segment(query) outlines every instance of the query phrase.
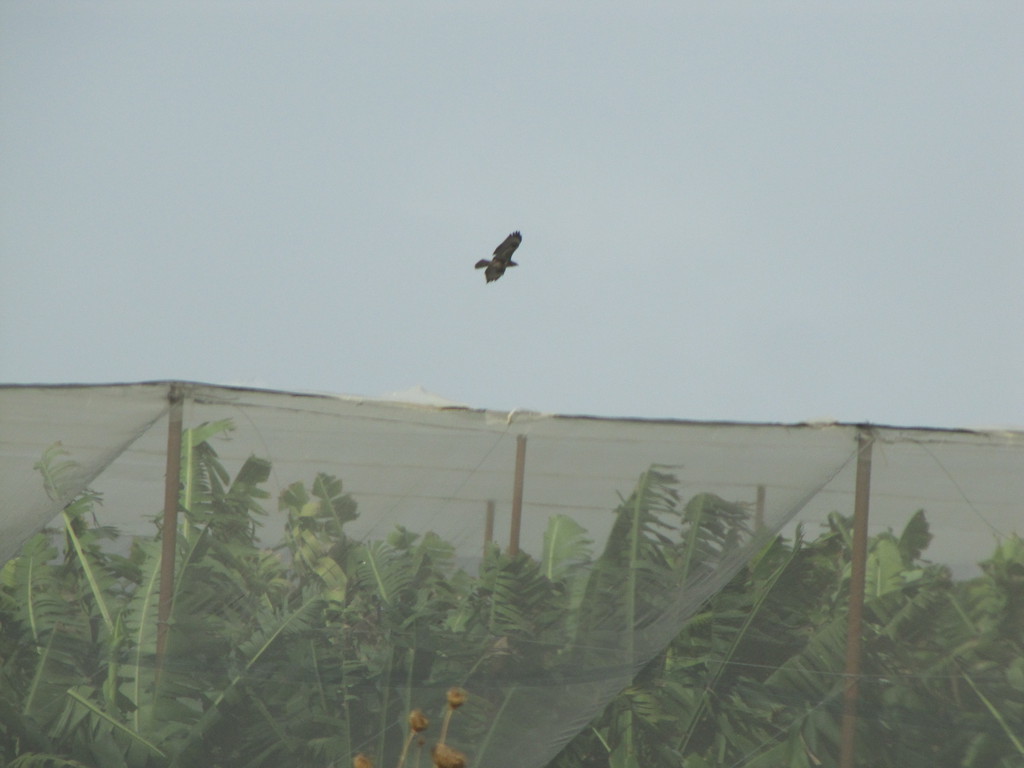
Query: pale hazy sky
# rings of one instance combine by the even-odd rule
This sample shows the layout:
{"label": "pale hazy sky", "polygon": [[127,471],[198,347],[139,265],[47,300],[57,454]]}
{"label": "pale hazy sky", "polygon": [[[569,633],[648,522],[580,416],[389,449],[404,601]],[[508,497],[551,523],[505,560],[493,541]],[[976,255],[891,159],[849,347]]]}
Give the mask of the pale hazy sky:
{"label": "pale hazy sky", "polygon": [[[629,3],[10,2],[0,2],[0,382],[98,382],[175,378],[372,396],[417,385],[472,406],[578,413],[763,421],[828,418],[930,426],[1024,426],[1024,3],[1012,2],[829,3],[825,2]],[[524,234],[518,267],[490,286],[472,267],[515,228]]]}

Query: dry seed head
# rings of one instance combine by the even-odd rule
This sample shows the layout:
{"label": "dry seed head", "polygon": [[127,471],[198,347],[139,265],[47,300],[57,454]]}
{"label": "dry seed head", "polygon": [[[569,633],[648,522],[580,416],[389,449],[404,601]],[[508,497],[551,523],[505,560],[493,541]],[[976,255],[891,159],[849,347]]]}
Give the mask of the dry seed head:
{"label": "dry seed head", "polygon": [[439,743],[432,748],[432,760],[436,768],[465,768],[466,762],[466,756],[462,753],[447,745]]}
{"label": "dry seed head", "polygon": [[372,761],[368,757],[361,753],[358,753],[353,759],[353,768],[373,768]]}
{"label": "dry seed head", "polygon": [[454,710],[464,704],[468,697],[468,693],[463,689],[459,687],[452,687],[447,692],[447,702],[449,707]]}
{"label": "dry seed head", "polygon": [[409,713],[408,721],[410,728],[413,732],[419,733],[425,730],[429,726],[429,721],[420,709],[414,709]]}

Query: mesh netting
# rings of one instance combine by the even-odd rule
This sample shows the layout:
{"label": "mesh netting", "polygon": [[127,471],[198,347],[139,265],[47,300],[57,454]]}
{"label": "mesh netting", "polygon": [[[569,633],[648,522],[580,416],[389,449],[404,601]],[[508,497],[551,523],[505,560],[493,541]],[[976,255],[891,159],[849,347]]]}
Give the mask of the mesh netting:
{"label": "mesh netting", "polygon": [[[867,622],[899,657],[899,633],[916,609],[938,617],[937,603],[994,571],[976,566],[1013,538],[1024,490],[1024,437],[1021,433],[621,420],[442,408],[184,384],[183,437],[175,566],[165,646],[158,649],[162,519],[170,384],[0,388],[3,592],[5,757],[50,754],[102,765],[345,765],[359,752],[379,766],[421,760],[439,738],[478,766],[692,764],[805,765],[836,753],[858,435],[873,440]],[[970,690],[988,678],[963,671],[964,652],[942,652],[930,669],[944,685],[954,678],[988,720],[974,732],[1013,752],[1013,722],[1024,722],[1024,701]],[[862,705],[878,724],[921,705],[890,679],[894,670],[869,654]],[[1024,656],[977,662],[1011,681],[1024,672]],[[408,712],[420,707],[430,727],[406,746]],[[458,710],[444,703],[452,687],[470,692]]]}

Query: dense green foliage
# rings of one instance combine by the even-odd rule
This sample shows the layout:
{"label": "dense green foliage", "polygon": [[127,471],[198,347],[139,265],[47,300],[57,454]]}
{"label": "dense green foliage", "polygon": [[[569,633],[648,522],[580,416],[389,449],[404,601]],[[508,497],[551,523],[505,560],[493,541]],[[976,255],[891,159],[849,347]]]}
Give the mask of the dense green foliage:
{"label": "dense green foliage", "polygon": [[[832,514],[826,531],[813,542],[774,540],[691,620],[666,651],[650,663],[604,714],[570,744],[552,765],[558,768],[585,766],[732,766],[805,768],[837,764],[847,620],[845,603],[850,572],[851,520]],[[944,567],[921,560],[930,536],[924,513],[917,512],[899,537],[887,532],[871,540],[868,565],[857,740],[858,765],[899,768],[1024,766],[1024,542],[1016,536],[1005,538],[982,567],[984,576],[956,584]]]}
{"label": "dense green foliage", "polygon": [[[71,766],[151,768],[174,766],[347,766],[358,751],[380,766],[396,764],[409,709],[442,702],[449,685],[467,687],[472,697],[453,727],[453,740],[479,745],[469,765],[486,765],[487,750],[505,750],[532,730],[529,717],[546,718],[543,702],[520,705],[522,680],[544,680],[551,688],[590,660],[598,636],[622,659],[644,658],[640,633],[673,607],[674,586],[697,583],[727,554],[751,540],[746,509],[706,493],[681,500],[674,477],[652,467],[616,509],[612,531],[598,555],[578,523],[562,515],[551,518],[540,559],[490,549],[472,574],[458,565],[453,547],[433,534],[397,529],[382,540],[355,541],[345,531],[359,511],[339,479],[324,474],[286,487],[277,502],[287,521],[286,541],[279,550],[261,549],[255,538],[271,464],[253,456],[231,479],[208,440],[231,425],[222,421],[185,432],[176,574],[166,659],[156,659],[160,536],[136,540],[118,555],[116,532],[94,524],[98,494],[85,491],[63,509],[63,530],[38,534],[0,572],[0,763],[18,768]],[[850,523],[835,514],[815,541],[773,539],[687,622],[681,633],[552,761],[557,768],[664,766],[812,766],[836,763],[849,574]],[[916,513],[901,534],[883,534],[871,540],[858,737],[859,765],[1020,767],[1024,754],[1024,543],[1014,536],[1001,541],[979,578],[954,583],[946,569],[921,559],[930,538],[923,512]],[[71,463],[57,446],[38,463],[47,488],[56,499]]]}

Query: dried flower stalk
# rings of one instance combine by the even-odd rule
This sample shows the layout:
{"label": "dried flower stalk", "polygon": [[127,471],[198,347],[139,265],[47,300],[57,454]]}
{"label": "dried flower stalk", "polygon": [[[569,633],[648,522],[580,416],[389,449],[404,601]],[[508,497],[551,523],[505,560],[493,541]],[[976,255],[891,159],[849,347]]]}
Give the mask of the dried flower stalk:
{"label": "dried flower stalk", "polygon": [[425,730],[429,726],[429,721],[425,716],[422,711],[418,709],[413,709],[408,716],[408,722],[410,729],[404,744],[398,764],[398,768],[403,768],[408,752],[410,746],[417,734]]}
{"label": "dried flower stalk", "polygon": [[446,695],[448,707],[445,713],[438,745],[444,745],[449,724],[454,711],[463,705],[468,697],[468,693],[463,689],[459,687],[453,687],[448,690]]}
{"label": "dried flower stalk", "polygon": [[465,754],[442,743],[435,745],[432,751],[432,757],[435,768],[465,768],[466,764],[466,758]]}
{"label": "dried flower stalk", "polygon": [[[438,743],[431,749],[431,757],[435,768],[466,768],[467,759],[465,754],[445,744],[447,732],[454,711],[462,706],[468,698],[468,693],[462,687],[451,687],[446,693],[447,706]],[[409,728],[398,763],[397,768],[404,768],[409,749],[415,739],[417,743],[417,755],[416,766],[419,767],[425,741],[422,735],[429,725],[429,720],[420,709],[413,709],[409,714],[407,720]],[[364,753],[358,753],[353,759],[352,764],[353,768],[374,768],[372,761]]]}

